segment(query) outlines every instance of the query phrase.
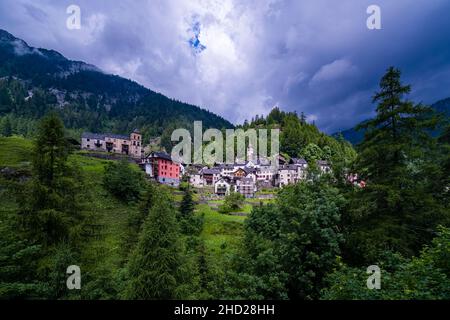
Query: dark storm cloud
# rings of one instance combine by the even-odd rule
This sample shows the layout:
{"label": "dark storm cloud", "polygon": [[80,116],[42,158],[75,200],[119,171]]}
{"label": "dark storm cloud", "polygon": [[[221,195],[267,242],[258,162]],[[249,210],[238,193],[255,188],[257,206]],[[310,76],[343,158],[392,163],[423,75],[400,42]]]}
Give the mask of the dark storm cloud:
{"label": "dark storm cloud", "polygon": [[[413,85],[412,99],[429,103],[450,96],[450,2],[443,0],[398,0],[286,1],[276,0],[242,1],[235,0],[163,1],[124,0],[120,1],[59,1],[3,0],[0,4],[0,27],[27,41],[30,45],[55,49],[72,59],[82,60],[96,65],[106,71],[130,78],[172,97],[205,107],[233,121],[241,121],[255,114],[266,114],[275,104],[286,110],[303,111],[323,129],[329,132],[348,127],[370,116],[374,108],[371,104],[371,98],[384,71],[390,65],[398,66],[403,72],[405,81]],[[64,26],[67,18],[66,8],[71,4],[80,5],[82,12],[82,30],[69,30]],[[366,26],[367,8],[371,3],[381,7],[382,30],[368,30]]]}

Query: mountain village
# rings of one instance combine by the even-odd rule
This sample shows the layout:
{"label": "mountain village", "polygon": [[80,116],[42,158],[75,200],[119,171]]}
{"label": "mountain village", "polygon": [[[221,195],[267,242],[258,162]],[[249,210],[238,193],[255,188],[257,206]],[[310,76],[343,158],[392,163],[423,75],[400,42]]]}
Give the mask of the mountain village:
{"label": "mountain village", "polygon": [[[81,149],[86,150],[126,155],[133,159],[144,170],[148,177],[162,184],[177,187],[184,178],[193,188],[209,189],[217,196],[222,197],[234,192],[240,193],[247,198],[254,198],[257,191],[274,189],[293,184],[308,178],[308,162],[302,158],[292,158],[288,161],[281,155],[277,156],[278,166],[271,165],[269,159],[255,156],[255,152],[252,145],[247,146],[247,160],[241,160],[236,158],[233,164],[218,163],[211,167],[200,165],[188,165],[174,161],[170,155],[163,151],[151,152],[145,156],[141,132],[136,129],[129,136],[113,134],[104,134],[82,133]],[[316,166],[320,174],[331,173],[331,165],[325,160],[318,160]]]}

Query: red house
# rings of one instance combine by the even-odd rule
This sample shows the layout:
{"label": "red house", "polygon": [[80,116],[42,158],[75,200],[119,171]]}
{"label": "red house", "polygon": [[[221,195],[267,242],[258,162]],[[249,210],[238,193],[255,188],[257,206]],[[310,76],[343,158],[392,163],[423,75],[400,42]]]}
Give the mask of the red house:
{"label": "red house", "polygon": [[172,160],[171,156],[169,154],[162,152],[154,152],[149,155],[144,161],[146,165],[146,172],[154,178],[160,183],[174,186],[178,186],[180,182],[180,165]]}

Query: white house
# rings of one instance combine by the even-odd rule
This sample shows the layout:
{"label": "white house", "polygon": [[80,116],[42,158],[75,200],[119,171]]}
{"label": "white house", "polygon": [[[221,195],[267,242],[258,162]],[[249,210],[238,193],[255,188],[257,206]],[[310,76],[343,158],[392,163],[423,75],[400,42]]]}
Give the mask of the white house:
{"label": "white house", "polygon": [[204,186],[205,185],[205,181],[204,180],[200,174],[192,174],[191,176],[190,174],[189,181],[190,185],[191,185],[194,187],[200,188]]}
{"label": "white house", "polygon": [[248,177],[246,177],[237,181],[237,191],[243,195],[247,198],[253,198],[257,189],[256,185],[253,179]]}
{"label": "white house", "polygon": [[222,164],[224,165],[220,165],[218,168],[220,171],[220,175],[223,177],[232,177],[234,172],[236,169],[236,167],[232,164]]}
{"label": "white house", "polygon": [[294,165],[285,165],[279,168],[279,186],[280,188],[287,185],[296,183],[298,180],[298,167]]}
{"label": "white house", "polygon": [[220,196],[225,196],[230,194],[232,185],[224,179],[222,178],[215,182],[214,186],[215,194],[219,195]]}
{"label": "white house", "polygon": [[274,167],[270,166],[262,166],[257,170],[256,175],[256,177],[257,181],[261,182],[272,183],[274,179],[274,175],[276,174],[276,171]]}

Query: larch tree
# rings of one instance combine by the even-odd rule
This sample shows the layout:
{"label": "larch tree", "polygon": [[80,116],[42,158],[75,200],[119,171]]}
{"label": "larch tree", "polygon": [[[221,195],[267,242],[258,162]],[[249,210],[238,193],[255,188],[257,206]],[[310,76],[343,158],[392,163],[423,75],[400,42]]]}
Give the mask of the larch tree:
{"label": "larch tree", "polygon": [[144,222],[137,246],[132,255],[129,264],[129,285],[126,291],[125,295],[127,299],[139,299],[143,300],[158,299],[177,299],[182,298],[182,288],[185,281],[186,274],[183,270],[186,260],[184,248],[181,241],[181,235],[176,217],[176,211],[169,197],[164,191],[160,191],[156,196],[156,200]]}

